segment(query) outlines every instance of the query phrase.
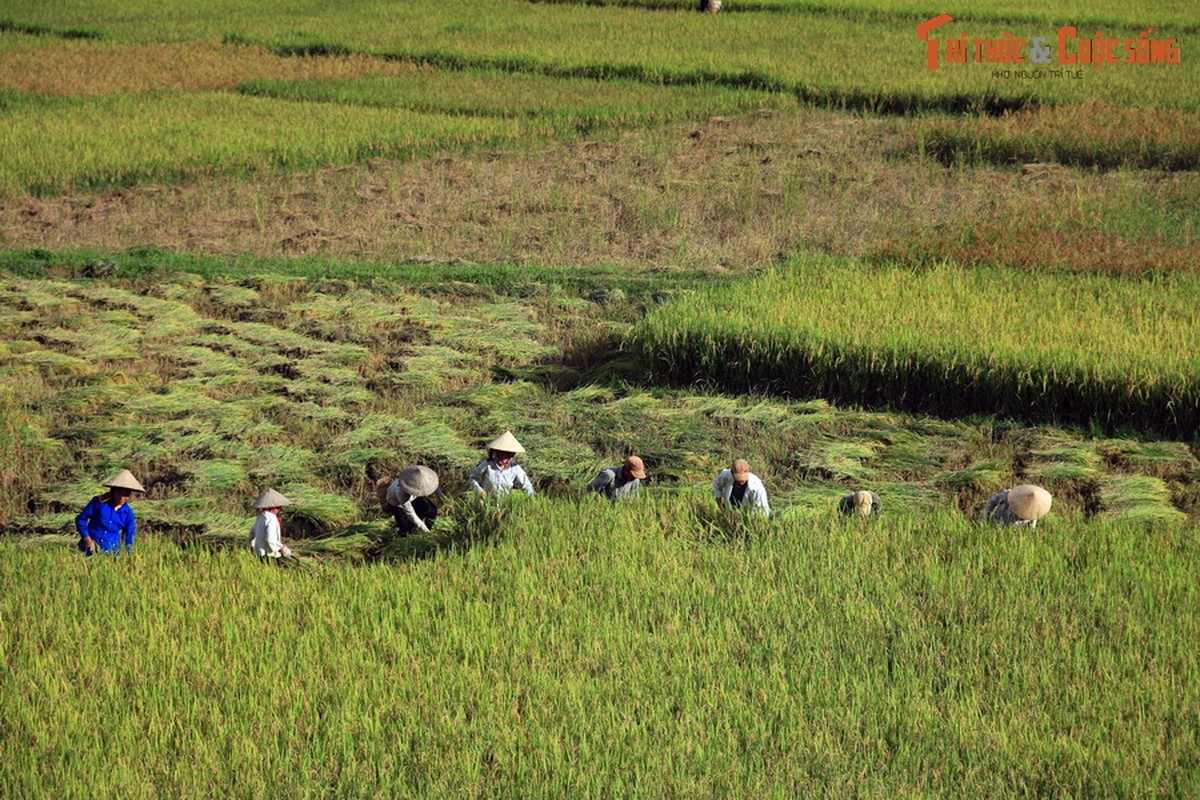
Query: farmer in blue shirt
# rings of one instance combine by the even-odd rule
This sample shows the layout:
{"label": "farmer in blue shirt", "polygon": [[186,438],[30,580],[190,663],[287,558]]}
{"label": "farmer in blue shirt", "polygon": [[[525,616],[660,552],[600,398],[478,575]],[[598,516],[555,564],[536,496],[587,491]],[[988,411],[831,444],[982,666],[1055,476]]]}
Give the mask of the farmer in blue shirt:
{"label": "farmer in blue shirt", "polygon": [[128,501],[134,492],[145,492],[144,488],[128,470],[123,470],[102,484],[110,490],[92,498],[76,518],[75,525],[80,537],[78,548],[90,557],[98,549],[107,552],[118,552],[123,543],[126,550],[132,550],[136,529],[136,520]]}

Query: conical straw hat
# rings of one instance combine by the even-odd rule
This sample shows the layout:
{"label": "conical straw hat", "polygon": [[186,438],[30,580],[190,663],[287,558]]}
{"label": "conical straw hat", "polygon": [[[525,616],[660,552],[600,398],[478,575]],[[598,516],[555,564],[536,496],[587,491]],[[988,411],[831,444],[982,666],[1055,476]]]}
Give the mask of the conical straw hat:
{"label": "conical straw hat", "polygon": [[439,479],[437,473],[429,467],[422,465],[416,465],[408,468],[399,475],[399,485],[408,495],[423,497],[433,494],[439,486]]}
{"label": "conical straw hat", "polygon": [[493,440],[486,446],[488,450],[493,450],[512,453],[522,453],[526,452],[522,446],[510,431],[506,431],[501,435]]}
{"label": "conical straw hat", "polygon": [[292,505],[292,501],[273,489],[266,489],[260,496],[253,506],[256,509],[274,508]]}
{"label": "conical straw hat", "polygon": [[126,469],[119,472],[102,483],[103,486],[114,488],[123,488],[145,493],[144,487],[137,480],[129,470]]}
{"label": "conical straw hat", "polygon": [[1050,493],[1036,485],[1024,484],[1012,488],[1008,495],[1008,503],[1011,510],[1018,519],[1029,521],[1038,520],[1046,515],[1050,509],[1052,501]]}

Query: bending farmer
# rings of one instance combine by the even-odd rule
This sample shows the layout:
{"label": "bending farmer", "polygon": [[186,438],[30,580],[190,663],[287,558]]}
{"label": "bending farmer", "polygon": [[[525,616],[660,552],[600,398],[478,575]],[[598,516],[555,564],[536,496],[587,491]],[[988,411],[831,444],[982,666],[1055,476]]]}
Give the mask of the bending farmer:
{"label": "bending farmer", "polygon": [[747,509],[766,517],[770,515],[770,508],[765,488],[759,477],[751,472],[747,461],[739,458],[733,461],[731,467],[721,471],[713,481],[712,490],[719,506],[723,509]]}

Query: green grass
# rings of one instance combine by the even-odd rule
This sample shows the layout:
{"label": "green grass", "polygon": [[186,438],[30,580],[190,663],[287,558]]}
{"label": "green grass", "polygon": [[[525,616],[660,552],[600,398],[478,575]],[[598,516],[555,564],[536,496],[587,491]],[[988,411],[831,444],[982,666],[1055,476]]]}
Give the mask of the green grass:
{"label": "green grass", "polygon": [[[94,277],[96,263],[111,264],[107,278],[122,281],[150,281],[162,284],[159,292],[165,297],[188,297],[193,290],[187,284],[243,282],[260,290],[260,296],[284,302],[297,292],[340,293],[350,284],[367,291],[381,291],[399,284],[418,292],[452,297],[457,294],[465,301],[500,294],[522,298],[601,295],[619,290],[632,302],[641,302],[705,283],[721,285],[737,277],[678,271],[636,271],[605,266],[520,266],[487,263],[479,264],[361,263],[323,256],[257,257],[243,254],[221,257],[171,252],[148,247],[115,254],[83,250],[58,252],[44,250],[0,251],[0,269],[19,277],[42,278],[48,273],[78,279]],[[23,295],[43,316],[56,305],[72,301],[28,287]],[[274,286],[284,287],[280,292],[269,289]]]}
{"label": "green grass", "polygon": [[432,149],[511,140],[521,131],[515,121],[422,114],[399,109],[347,108],[331,104],[289,103],[231,93],[169,93],[68,99],[11,108],[6,112],[11,136],[0,166],[0,193],[59,193],[63,191],[126,185],[143,181],[171,181],[207,174],[238,174],[261,169],[300,169],[331,162],[343,163],[375,156],[404,157]]}
{"label": "green grass", "polygon": [[237,88],[243,94],[284,99],[383,108],[404,108],[429,113],[538,119],[546,129],[561,132],[576,130],[586,132],[601,126],[649,125],[684,118],[700,118],[715,114],[735,114],[767,107],[794,105],[794,99],[785,94],[714,86],[663,86],[620,80],[561,79],[535,74],[515,74],[496,71],[465,71],[425,70],[394,76],[378,76],[339,81],[248,81]]}
{"label": "green grass", "polygon": [[795,103],[789,96],[742,89],[650,86],[626,81],[559,80],[536,75],[426,72],[400,76],[337,81],[257,81],[244,83],[238,92],[162,92],[51,99],[28,96],[13,102],[8,110],[12,138],[0,165],[0,194],[52,194],[153,181],[170,182],[207,175],[310,168],[329,163],[347,163],[375,157],[406,158],[423,153],[592,130],[598,127],[656,123]]}
{"label": "green grass", "polygon": [[[1056,3],[1051,6],[1032,0],[1007,0],[982,6],[975,4],[945,3],[933,11],[929,5],[906,0],[738,0],[724,3],[724,12],[734,14],[767,12],[842,16],[850,19],[867,18],[902,20],[913,18],[924,20],[938,13],[948,13],[959,19],[974,22],[993,22],[1038,23],[1053,31],[1050,26],[1067,25],[1135,26],[1149,24],[1181,33],[1195,32],[1197,25],[1191,5],[1185,0],[1156,4],[1152,12],[1142,4],[1118,2],[1120,1]],[[664,10],[695,11],[699,3],[689,0],[531,0],[535,2],[614,6]]]}
{"label": "green grass", "polygon": [[1199,335],[1192,310],[1200,289],[1194,276],[1182,273],[1142,279],[960,268],[947,264],[928,268],[872,267],[852,261],[806,256],[787,267],[737,288],[695,292],[652,313],[634,335],[635,350],[658,375],[680,382],[711,381],[731,391],[776,391],[802,397],[815,395],[871,404],[889,404],[946,414],[987,413],[1066,421],[1109,429],[1126,426],[1154,429],[1187,439],[1200,426],[1200,364],[1193,344]]}
{"label": "green grass", "polygon": [[[424,265],[138,251],[0,253],[0,577],[0,730],[0,783],[12,797],[419,797],[1190,796],[1200,784],[1200,593],[1200,463],[1195,443],[1147,440],[1163,434],[1194,440],[1200,417],[1194,275],[1163,275],[1195,236],[1186,174],[1124,206],[1059,192],[1064,212],[1043,216],[1048,249],[959,238],[984,267],[896,267],[809,256],[760,279],[574,266],[575,249],[556,241],[558,267],[472,265],[445,251]],[[1009,117],[894,120],[893,142],[801,193],[746,178],[777,153],[750,139],[719,155],[715,121],[676,148],[649,149],[635,174],[654,191],[628,193],[622,236],[679,226],[672,168],[701,152],[725,166],[710,208],[723,225],[742,225],[781,196],[801,215],[812,190],[845,197],[838,227],[858,225],[850,183],[919,203],[921,187],[898,194],[877,161],[895,155],[916,174],[944,173],[1008,188],[1020,181],[987,165],[1046,161],[1119,171],[1105,186],[1124,192],[1125,171],[1195,166],[1196,63],[1092,69],[1080,80],[998,80],[983,64],[926,72],[913,26],[930,13],[909,0],[733,3],[723,16],[508,1],[210,4],[93,0],[53,5],[17,1],[0,10],[0,47],[51,60],[68,36],[72,55],[109,53],[95,80],[67,74],[53,98],[21,93],[0,78],[5,130],[0,195],[73,192],[487,148],[585,132],[803,103],[878,112],[1028,109]],[[1062,23],[1186,38],[1200,29],[1188,7],[1006,1],[983,10],[946,6],[973,35],[1050,33]],[[132,558],[85,560],[74,551],[71,520],[104,473],[131,466],[150,490],[135,500],[141,534]],[[400,539],[375,505],[374,480],[416,461],[436,468],[449,495],[434,533]],[[465,475],[503,428],[517,431],[540,496],[497,506],[464,499]],[[116,81],[126,44],[166,42],[154,59],[202,43],[192,68],[237,91],[118,92],[153,69]],[[297,500],[284,525],[303,566],[274,570],[245,551],[252,499],[268,485]],[[773,519],[731,522],[714,509],[707,485],[732,456],[747,456],[772,493]],[[1046,273],[1077,241],[1137,249],[1162,237],[1140,279]],[[1054,512],[1035,530],[982,527],[978,511],[993,491],[1032,479],[1054,492]],[[583,493],[587,479],[634,451],[652,474],[641,503],[615,507]],[[837,498],[854,487],[878,491],[886,513],[867,525],[835,516]],[[286,82],[279,75],[359,74],[372,56],[407,62],[408,75]],[[798,118],[792,151],[863,120]],[[816,394],[864,405],[940,411],[951,418],[836,407]],[[1027,272],[987,266],[1003,248],[1028,251]],[[658,388],[627,348],[687,389]],[[220,52],[244,54],[245,76],[214,69]],[[953,218],[912,234],[955,236]],[[626,341],[644,310],[669,301]],[[1036,419],[1078,421],[1074,429],[1034,425]],[[791,236],[781,254],[821,236]],[[341,71],[337,55],[368,54]]]}
{"label": "green grass", "polygon": [[[32,37],[45,50],[47,37],[17,32],[29,28],[97,30],[114,43],[202,42],[259,43],[279,54],[377,57],[438,67],[401,75],[325,81],[272,81],[252,59],[238,93],[175,90],[54,99],[7,90],[2,96],[11,135],[0,168],[0,194],[47,194],[260,170],[289,170],[416,154],[587,131],[603,126],[653,123],[799,101],[836,108],[897,114],[925,110],[999,113],[1032,105],[1095,104],[1161,109],[1186,123],[1176,137],[1144,147],[1136,124],[1155,115],[1127,112],[1126,138],[1098,145],[1088,131],[1103,130],[1112,115],[1099,110],[1074,140],[1060,123],[1034,137],[956,128],[931,130],[927,151],[946,160],[967,151],[992,160],[1049,156],[1070,163],[1186,168],[1195,166],[1194,121],[1184,113],[1200,107],[1196,62],[1087,67],[1085,79],[1012,80],[992,76],[992,64],[950,65],[927,71],[911,6],[891,6],[883,16],[830,13],[831,7],[798,5],[796,14],[655,14],[641,9],[507,2],[407,3],[400,25],[393,5],[375,2],[334,9],[307,8],[280,0],[250,15],[235,2],[195,9],[187,4],[121,7],[119,14],[109,2],[74,4],[69,12],[21,3],[0,42],[14,48]],[[1131,12],[1110,34],[1124,38],[1166,21]],[[965,16],[971,35],[997,37],[1011,26],[995,17],[973,23]],[[842,60],[853,68],[830,69]]]}
{"label": "green grass", "polygon": [[1186,795],[1197,782],[1199,543],[1193,531],[1066,522],[998,534],[955,518],[885,517],[865,527],[830,518],[739,531],[723,525],[704,503],[682,498],[628,506],[541,500],[521,503],[475,528],[479,545],[420,551],[395,565],[357,568],[317,563],[298,570],[270,569],[243,552],[184,550],[147,534],[133,558],[83,560],[69,547],[0,540],[0,583],[24,587],[0,596],[0,644],[7,656],[0,703],[5,758],[0,778],[15,797],[376,796],[409,797],[885,795],[889,796]]}

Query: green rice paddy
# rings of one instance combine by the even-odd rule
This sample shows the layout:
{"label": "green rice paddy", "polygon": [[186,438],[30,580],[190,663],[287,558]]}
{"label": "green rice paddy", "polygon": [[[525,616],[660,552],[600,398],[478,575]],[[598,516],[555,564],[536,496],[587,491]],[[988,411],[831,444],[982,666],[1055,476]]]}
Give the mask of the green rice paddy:
{"label": "green rice paddy", "polygon": [[11,672],[0,700],[10,755],[0,767],[5,786],[18,796],[396,796],[608,796],[882,794],[899,796],[1045,794],[1186,796],[1195,785],[1197,736],[1197,541],[1193,531],[1154,531],[1097,522],[995,535],[959,518],[894,518],[866,527],[829,518],[756,532],[723,529],[704,504],[654,498],[634,508],[545,499],[515,504],[493,523],[487,544],[384,567],[267,569],[247,554],[183,549],[151,539],[133,557],[83,560],[65,550],[1,542],[0,582],[21,588],[0,598],[0,638]]}
{"label": "green rice paddy", "polygon": [[[1200,28],[1189,2],[950,5],[949,37],[1054,36],[1064,24],[1120,39],[1175,38],[1179,63],[1113,64],[1032,80],[977,62],[929,68],[915,27],[933,13],[906,0],[753,0],[707,16],[680,0],[379,2],[344,4],[80,0],[69,4],[10,2],[0,8],[0,210],[53,226],[94,212],[121,228],[120,192],[149,192],[172,204],[185,189],[300,175],[320,201],[323,174],[407,161],[501,160],[555,143],[634,142],[626,189],[611,183],[619,235],[680,222],[683,158],[716,163],[709,206],[726,226],[766,213],[818,214],[812,191],[843,197],[836,225],[860,225],[846,181],[898,202],[922,202],[922,180],[941,173],[997,191],[1047,192],[1062,209],[1024,241],[959,214],[851,255],[818,235],[788,241],[761,275],[723,258],[699,271],[662,260],[639,272],[579,257],[569,234],[541,244],[539,267],[477,262],[446,251],[418,259],[318,254],[167,251],[158,240],[102,252],[32,241],[19,225],[0,226],[0,653],[0,795],[16,797],[1190,797],[1200,788],[1200,557],[1200,407],[1196,267],[1184,254],[1198,235],[1191,175],[1200,159],[1200,82],[1190,44]],[[780,154],[748,134],[721,154],[712,133],[736,116],[777,115],[804,128],[811,105],[833,110],[819,135],[871,142],[856,174],[813,184],[757,185],[745,175]],[[127,467],[143,482],[133,554],[85,559],[75,549],[74,517],[105,476]],[[437,469],[445,495],[433,532],[401,538],[376,503],[375,482],[415,462]],[[467,495],[466,476],[492,437],[511,428],[538,494],[493,504]],[[245,548],[255,496],[268,485],[291,497],[283,536],[302,558],[290,568],[260,564]],[[710,481],[733,457],[747,457],[772,497],[770,520],[723,515],[711,500]],[[1055,505],[1038,527],[994,528],[979,519],[990,494],[1024,481],[1047,487]],[[588,480],[635,452],[651,474],[640,501],[615,506],[585,492]],[[498,204],[548,204],[582,232],[607,205],[524,198],[519,181]],[[839,496],[860,487],[880,493],[885,513],[869,522],[836,515]],[[622,130],[662,131],[682,122],[686,153],[618,138]],[[1082,197],[1083,177],[1108,176],[1129,203]],[[258,188],[254,221],[218,207],[219,224],[266,227],[268,193]],[[396,204],[395,187],[362,186],[362,204]],[[813,131],[782,146],[827,159]],[[610,163],[596,155],[570,179],[592,182]],[[305,237],[337,235],[328,205]],[[888,128],[848,133],[878,114],[897,115]],[[1082,242],[1112,256],[1071,257]],[[1154,249],[1137,264],[1119,254]]]}
{"label": "green rice paddy", "polygon": [[1071,422],[1110,430],[1126,425],[1155,429],[1185,438],[1200,425],[1200,363],[1193,343],[1200,337],[1191,310],[1200,291],[1191,274],[1122,279],[1055,273],[1033,274],[1012,270],[963,270],[950,264],[924,269],[870,266],[810,257],[745,285],[699,292],[659,309],[647,319],[636,338],[637,350],[666,377],[680,382],[706,380],[731,390],[766,386],[798,396],[818,395],[953,414],[995,412]]}

